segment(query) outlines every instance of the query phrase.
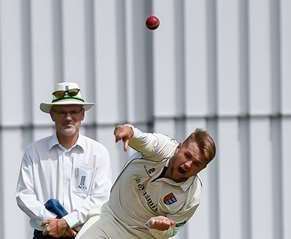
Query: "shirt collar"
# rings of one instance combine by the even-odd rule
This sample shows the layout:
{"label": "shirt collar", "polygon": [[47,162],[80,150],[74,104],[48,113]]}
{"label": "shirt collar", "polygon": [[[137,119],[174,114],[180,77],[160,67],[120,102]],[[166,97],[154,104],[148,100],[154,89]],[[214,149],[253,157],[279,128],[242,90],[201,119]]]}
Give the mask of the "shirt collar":
{"label": "shirt collar", "polygon": [[[71,150],[71,149],[76,147],[80,147],[80,148],[84,153],[85,147],[85,140],[84,135],[83,137],[80,133],[77,141],[69,150]],[[62,146],[59,143],[58,139],[56,135],[56,133],[54,133],[51,137],[49,141],[49,150],[51,150],[54,146],[58,145]]]}
{"label": "shirt collar", "polygon": [[189,178],[184,182],[182,182],[181,187],[184,192],[188,190],[193,183],[195,179],[195,176],[193,176]]}
{"label": "shirt collar", "polygon": [[56,134],[54,134],[50,137],[49,144],[49,150],[51,150],[55,145],[59,145],[59,144]]}
{"label": "shirt collar", "polygon": [[196,176],[193,176],[189,178],[186,181],[182,182],[176,182],[171,179],[167,178],[162,178],[156,180],[158,181],[164,181],[171,185],[176,186],[181,188],[184,192],[188,190],[193,183],[195,179]]}
{"label": "shirt collar", "polygon": [[79,146],[82,150],[84,153],[86,145],[85,138],[83,135],[79,134],[79,136],[77,141],[75,145],[75,146]]}

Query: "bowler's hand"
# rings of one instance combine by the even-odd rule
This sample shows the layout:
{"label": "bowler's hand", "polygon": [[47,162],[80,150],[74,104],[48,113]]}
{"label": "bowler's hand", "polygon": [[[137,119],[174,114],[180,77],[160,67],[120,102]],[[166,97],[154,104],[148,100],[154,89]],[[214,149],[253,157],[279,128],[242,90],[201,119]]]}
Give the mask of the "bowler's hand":
{"label": "bowler's hand", "polygon": [[176,224],[177,223],[173,220],[163,216],[156,216],[158,217],[153,217],[149,219],[146,223],[146,224],[149,228],[158,230],[163,231],[167,230],[171,227],[174,227]]}
{"label": "bowler's hand", "polygon": [[68,238],[66,237],[71,238],[73,237],[74,238],[77,234],[77,232],[70,228],[71,229],[67,229],[64,234],[64,235],[62,236]]}
{"label": "bowler's hand", "polygon": [[128,126],[124,125],[122,126],[117,126],[114,131],[115,138],[115,142],[122,140],[124,144],[124,151],[127,151],[128,149],[129,140],[133,137],[134,133],[132,128]]}
{"label": "bowler's hand", "polygon": [[76,232],[75,232],[70,228],[65,220],[66,219],[47,219],[49,220],[44,220],[42,224],[44,228],[43,233],[45,235],[47,235],[58,238],[63,237],[69,236],[72,237],[76,235]]}

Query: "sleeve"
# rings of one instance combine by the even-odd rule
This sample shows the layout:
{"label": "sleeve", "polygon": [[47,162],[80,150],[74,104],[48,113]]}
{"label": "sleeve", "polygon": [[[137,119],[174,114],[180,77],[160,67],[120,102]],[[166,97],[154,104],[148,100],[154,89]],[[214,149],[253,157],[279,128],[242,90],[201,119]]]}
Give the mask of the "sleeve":
{"label": "sleeve", "polygon": [[40,227],[43,220],[49,218],[55,218],[56,215],[47,210],[43,204],[38,200],[34,190],[33,175],[32,162],[31,158],[27,152],[26,152],[23,157],[20,169],[16,190],[16,199],[17,203],[21,210],[25,212],[29,217],[37,221]]}
{"label": "sleeve", "polygon": [[129,146],[131,147],[146,157],[144,158],[154,161],[160,161],[173,155],[178,145],[177,141],[165,135],[157,133],[145,133],[138,129],[131,126],[134,132],[133,138],[129,140]]}
{"label": "sleeve", "polygon": [[63,217],[71,228],[84,224],[90,217],[95,215],[99,215],[101,210],[102,205],[109,199],[111,184],[112,186],[111,177],[112,173],[111,170],[110,159],[108,151],[104,146],[99,153],[100,157],[96,159],[101,161],[98,164],[95,168],[90,187],[89,194],[83,201],[81,205],[64,217]]}

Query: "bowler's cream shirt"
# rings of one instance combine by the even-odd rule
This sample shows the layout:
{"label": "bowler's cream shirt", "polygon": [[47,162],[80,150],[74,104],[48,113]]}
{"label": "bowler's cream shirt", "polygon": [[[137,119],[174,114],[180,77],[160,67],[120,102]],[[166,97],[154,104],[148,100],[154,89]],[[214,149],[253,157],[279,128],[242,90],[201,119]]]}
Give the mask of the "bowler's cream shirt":
{"label": "bowler's cream shirt", "polygon": [[87,137],[80,135],[75,145],[68,149],[59,144],[56,134],[40,140],[30,145],[25,152],[23,157],[18,180],[16,196],[18,206],[30,217],[30,223],[34,229],[42,230],[41,224],[44,219],[55,218],[54,214],[45,209],[44,204],[49,199],[57,199],[69,213],[64,217],[68,224],[71,228],[83,224],[88,218],[89,211],[93,208],[100,208],[103,203],[108,200],[111,183],[111,172],[109,156],[107,149],[101,144]]}
{"label": "bowler's cream shirt", "polygon": [[[109,210],[113,216],[122,226],[128,230],[129,234],[120,236],[119,238],[168,238],[174,235],[176,232],[163,232],[155,230],[148,230],[144,224],[152,217],[162,215],[175,220],[177,224],[177,229],[188,221],[194,213],[199,204],[201,188],[201,182],[198,176],[193,176],[186,181],[179,183],[167,178],[159,177],[171,158],[174,154],[178,146],[178,142],[162,134],[157,134],[145,133],[134,127],[134,137],[130,140],[129,145],[140,153],[139,157],[136,157],[128,163],[119,176],[112,188],[109,203],[108,201]],[[117,229],[112,228],[113,231]]]}

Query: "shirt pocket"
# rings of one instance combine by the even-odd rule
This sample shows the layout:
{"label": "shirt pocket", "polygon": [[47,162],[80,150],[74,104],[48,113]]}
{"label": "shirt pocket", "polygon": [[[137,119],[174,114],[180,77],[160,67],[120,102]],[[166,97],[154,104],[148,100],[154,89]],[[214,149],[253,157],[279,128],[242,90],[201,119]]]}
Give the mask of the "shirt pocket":
{"label": "shirt pocket", "polygon": [[94,173],[94,169],[80,166],[82,167],[79,167],[75,168],[74,183],[73,188],[73,192],[79,196],[85,198],[83,197],[87,197],[90,193],[91,189],[92,178]]}

